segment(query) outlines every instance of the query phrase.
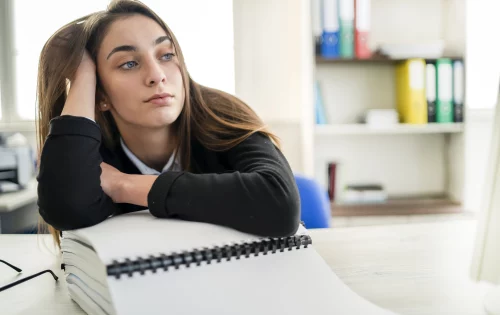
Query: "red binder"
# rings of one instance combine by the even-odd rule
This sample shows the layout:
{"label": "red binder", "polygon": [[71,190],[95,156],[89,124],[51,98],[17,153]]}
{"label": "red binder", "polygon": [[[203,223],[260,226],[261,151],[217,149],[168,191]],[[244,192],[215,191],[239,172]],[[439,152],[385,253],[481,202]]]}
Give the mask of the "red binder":
{"label": "red binder", "polygon": [[335,201],[336,181],[336,172],[337,164],[332,162],[328,164],[328,193],[330,201]]}
{"label": "red binder", "polygon": [[369,36],[370,30],[370,0],[355,0],[355,15],[354,19],[355,29],[355,54],[356,58],[361,59],[371,58],[371,52],[368,43]]}

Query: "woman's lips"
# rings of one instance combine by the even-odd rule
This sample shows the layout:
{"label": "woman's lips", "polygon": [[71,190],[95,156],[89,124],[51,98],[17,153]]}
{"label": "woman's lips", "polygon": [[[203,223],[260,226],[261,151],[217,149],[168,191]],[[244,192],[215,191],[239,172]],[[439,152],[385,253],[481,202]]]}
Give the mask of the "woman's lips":
{"label": "woman's lips", "polygon": [[168,105],[173,98],[172,96],[168,95],[168,96],[152,98],[149,102],[156,105],[160,105],[163,106]]}

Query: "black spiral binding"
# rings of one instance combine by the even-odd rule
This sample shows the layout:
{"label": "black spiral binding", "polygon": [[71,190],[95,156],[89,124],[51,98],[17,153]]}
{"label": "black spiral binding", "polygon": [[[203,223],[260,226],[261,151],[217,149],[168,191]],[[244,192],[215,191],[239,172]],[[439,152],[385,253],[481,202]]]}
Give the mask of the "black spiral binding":
{"label": "black spiral binding", "polygon": [[167,271],[171,269],[178,269],[182,266],[189,267],[196,266],[200,266],[202,262],[209,264],[213,262],[218,263],[234,259],[238,260],[243,257],[248,258],[252,256],[265,255],[269,253],[283,252],[286,250],[290,251],[294,249],[306,248],[313,243],[309,235],[296,235],[291,237],[265,239],[258,241],[210,248],[196,249],[190,252],[172,253],[168,255],[162,254],[145,258],[139,257],[134,260],[127,259],[123,262],[119,262],[115,260],[111,264],[107,266],[107,272],[108,276],[114,276],[117,280],[123,275],[127,275],[131,278],[135,272],[142,275],[148,270],[154,273],[159,269]]}

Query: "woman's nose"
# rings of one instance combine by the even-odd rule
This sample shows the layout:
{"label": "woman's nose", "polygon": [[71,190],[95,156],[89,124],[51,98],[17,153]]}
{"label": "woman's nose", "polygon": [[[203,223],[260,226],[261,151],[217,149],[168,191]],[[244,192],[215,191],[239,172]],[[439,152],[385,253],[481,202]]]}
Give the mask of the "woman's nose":
{"label": "woman's nose", "polygon": [[154,60],[148,60],[147,63],[147,72],[145,78],[145,84],[148,86],[153,86],[159,83],[160,82],[165,82],[166,80],[166,76],[163,70],[160,66],[157,60],[153,59]]}

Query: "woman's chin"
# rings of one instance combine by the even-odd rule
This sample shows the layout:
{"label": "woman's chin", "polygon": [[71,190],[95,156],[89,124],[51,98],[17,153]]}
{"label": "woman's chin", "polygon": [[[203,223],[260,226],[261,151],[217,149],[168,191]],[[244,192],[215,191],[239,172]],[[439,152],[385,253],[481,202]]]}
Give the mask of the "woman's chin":
{"label": "woman's chin", "polygon": [[176,111],[174,111],[170,109],[171,110],[162,110],[152,114],[147,120],[147,125],[148,125],[153,128],[158,128],[170,125],[170,124],[174,123],[179,116],[180,112]]}

